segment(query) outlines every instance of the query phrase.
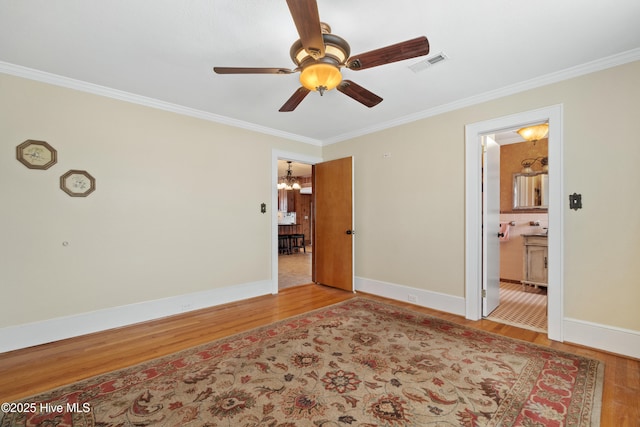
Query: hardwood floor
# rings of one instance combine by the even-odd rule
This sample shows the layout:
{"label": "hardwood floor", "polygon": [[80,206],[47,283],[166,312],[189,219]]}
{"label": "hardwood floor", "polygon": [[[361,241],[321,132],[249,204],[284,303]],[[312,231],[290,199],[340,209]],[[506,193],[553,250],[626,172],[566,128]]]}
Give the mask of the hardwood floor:
{"label": "hardwood floor", "polygon": [[[0,402],[12,401],[89,377],[118,369],[276,321],[352,298],[355,294],[318,285],[306,285],[283,290],[279,294],[260,297],[103,332],[0,354]],[[371,298],[429,314],[459,324],[601,360],[605,363],[605,369],[601,426],[630,427],[640,425],[640,360],[631,359],[587,348],[548,340],[544,334],[486,320],[470,321],[459,316],[440,312],[378,297],[366,295]]]}

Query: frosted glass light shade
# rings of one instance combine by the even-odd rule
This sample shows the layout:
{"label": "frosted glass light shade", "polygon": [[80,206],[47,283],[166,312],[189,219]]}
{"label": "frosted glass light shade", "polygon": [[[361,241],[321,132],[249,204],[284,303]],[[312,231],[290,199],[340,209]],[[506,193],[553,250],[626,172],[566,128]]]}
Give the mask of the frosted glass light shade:
{"label": "frosted glass light shade", "polygon": [[342,80],[342,76],[338,67],[325,63],[318,63],[307,66],[300,74],[300,83],[306,88],[313,91],[323,90],[320,91],[335,89]]}
{"label": "frosted glass light shade", "polygon": [[547,135],[548,131],[548,124],[543,124],[522,128],[517,131],[518,134],[527,141],[537,141],[543,138]]}

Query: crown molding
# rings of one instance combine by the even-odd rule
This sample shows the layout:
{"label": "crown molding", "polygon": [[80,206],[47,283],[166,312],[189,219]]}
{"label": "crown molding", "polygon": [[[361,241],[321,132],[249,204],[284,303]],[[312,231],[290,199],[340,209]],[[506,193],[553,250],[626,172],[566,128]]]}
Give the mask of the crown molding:
{"label": "crown molding", "polygon": [[139,95],[54,74],[18,65],[0,61],[0,73],[7,74],[57,86],[63,87],[110,98],[179,114],[256,132],[318,146],[322,146],[322,141],[307,137],[223,116]]}
{"label": "crown molding", "polygon": [[573,78],[640,60],[640,47],[628,51],[545,75],[498,89],[456,101],[392,120],[379,123],[373,126],[340,135],[323,141],[323,146],[332,144],[362,136],[452,111],[482,103]]}
{"label": "crown molding", "polygon": [[319,140],[203,111],[139,95],[73,79],[42,71],[0,61],[0,72],[37,81],[90,93],[171,112],[252,131],[317,146],[325,146],[410,123],[441,114],[544,86],[628,63],[640,60],[640,47],[631,50],[515,84],[480,94],[388,121],[323,140]]}

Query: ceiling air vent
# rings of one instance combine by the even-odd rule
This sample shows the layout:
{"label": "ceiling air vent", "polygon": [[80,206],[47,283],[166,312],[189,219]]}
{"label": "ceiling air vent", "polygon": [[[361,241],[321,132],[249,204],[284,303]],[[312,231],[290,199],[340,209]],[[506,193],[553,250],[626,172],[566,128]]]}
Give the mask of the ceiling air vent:
{"label": "ceiling air vent", "polygon": [[420,72],[436,64],[440,63],[444,61],[449,58],[442,52],[434,56],[428,58],[422,61],[412,64],[409,68],[415,73]]}

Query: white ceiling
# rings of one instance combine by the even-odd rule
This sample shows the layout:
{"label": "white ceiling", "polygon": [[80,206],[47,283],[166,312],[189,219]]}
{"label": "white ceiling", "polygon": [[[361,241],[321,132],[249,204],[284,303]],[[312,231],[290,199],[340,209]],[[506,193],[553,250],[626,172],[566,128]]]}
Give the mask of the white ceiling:
{"label": "white ceiling", "polygon": [[415,74],[408,66],[424,61],[423,57],[360,71],[344,70],[343,75],[385,99],[371,110],[334,90],[322,96],[312,92],[292,113],[281,113],[277,111],[299,86],[298,75],[215,75],[212,66],[293,67],[288,50],[298,36],[285,0],[20,0],[0,0],[0,71],[38,79],[168,109],[310,143],[322,145],[491,98],[612,65],[640,59],[640,0],[481,0],[317,0],[321,20],[330,24],[334,33],[348,40],[353,55],[423,35],[428,37],[431,47],[430,57],[443,52],[449,59]]}

